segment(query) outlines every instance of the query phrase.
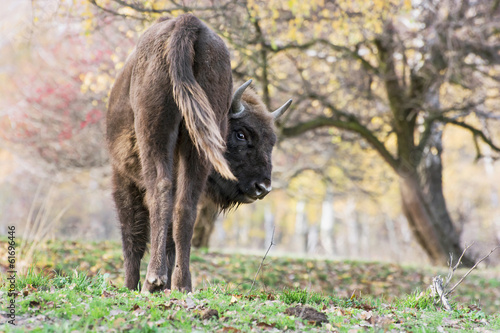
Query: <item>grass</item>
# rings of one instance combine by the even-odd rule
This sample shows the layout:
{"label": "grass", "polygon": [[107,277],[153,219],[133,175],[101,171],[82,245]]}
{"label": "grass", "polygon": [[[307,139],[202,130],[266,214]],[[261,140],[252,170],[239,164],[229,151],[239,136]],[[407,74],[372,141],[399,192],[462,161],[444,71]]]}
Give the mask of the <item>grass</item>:
{"label": "grass", "polygon": [[400,307],[417,309],[421,310],[425,310],[427,309],[432,310],[436,310],[436,306],[434,304],[434,300],[429,289],[419,292],[418,290],[410,294],[400,298],[395,298],[395,304]]}
{"label": "grass", "polygon": [[[7,332],[24,332],[28,330],[36,332],[109,331],[150,332],[173,331],[197,331],[246,332],[254,330],[260,331],[269,329],[308,332],[335,330],[343,332],[364,328],[375,331],[407,331],[420,332],[439,331],[500,330],[500,317],[489,316],[476,308],[459,306],[451,312],[441,311],[431,304],[416,300],[427,296],[414,294],[387,304],[355,298],[342,299],[331,295],[325,296],[299,289],[255,295],[235,294],[224,286],[216,285],[187,294],[176,292],[144,295],[111,285],[108,274],[100,274],[90,277],[83,273],[76,273],[70,276],[37,277],[31,273],[30,277],[23,277],[24,281],[37,281],[37,288],[29,283],[19,289],[20,295],[17,300],[16,316],[18,321],[17,327],[6,324],[1,329]],[[287,308],[305,303],[326,316],[327,322],[318,325],[314,320],[297,318],[286,314]]]}
{"label": "grass", "polygon": [[[192,270],[195,275],[196,291],[190,294],[174,292],[143,295],[126,289],[121,281],[119,243],[48,242],[37,256],[39,260],[24,273],[17,276],[16,288],[19,293],[16,299],[16,327],[7,323],[5,316],[1,316],[0,332],[72,332],[117,331],[137,332],[194,331],[217,332],[281,331],[319,332],[328,331],[348,332],[353,330],[426,332],[493,331],[500,330],[500,318],[496,310],[488,311],[480,309],[498,308],[495,302],[479,305],[474,295],[498,293],[498,280],[486,274],[472,274],[470,281],[457,289],[467,295],[462,302],[458,296],[452,300],[453,310],[448,312],[436,306],[426,288],[426,272],[389,264],[300,260],[268,257],[262,274],[258,280],[259,286],[249,294],[251,281],[262,258],[242,255],[225,255],[207,252],[194,252]],[[6,310],[7,291],[6,276],[2,275],[0,291],[1,312]],[[298,305],[306,319],[291,312]],[[321,320],[313,316],[319,314],[327,319]]]}
{"label": "grass", "polygon": [[285,289],[280,295],[280,300],[287,304],[301,303],[302,304],[318,304],[324,301],[324,297],[323,297],[318,293],[310,291],[306,289],[297,288],[293,289]]}

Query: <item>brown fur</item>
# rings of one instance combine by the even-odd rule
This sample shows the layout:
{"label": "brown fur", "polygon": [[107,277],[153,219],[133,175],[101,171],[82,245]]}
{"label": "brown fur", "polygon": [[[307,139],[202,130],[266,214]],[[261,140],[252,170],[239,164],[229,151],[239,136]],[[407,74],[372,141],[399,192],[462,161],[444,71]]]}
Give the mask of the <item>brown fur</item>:
{"label": "brown fur", "polygon": [[208,196],[221,207],[225,208],[264,197],[270,189],[271,153],[274,144],[273,119],[260,100],[251,90],[246,91],[242,99],[246,110],[242,116],[233,118],[229,113],[232,93],[232,83],[229,53],[222,40],[205,25],[192,15],[184,15],[173,20],[160,19],[143,35],[118,76],[111,92],[107,118],[107,139],[113,170],[113,193],[121,225],[126,286],[131,289],[138,288],[140,262],[146,249],[147,242],[151,241],[151,257],[142,291],[155,291],[167,288],[190,291],[191,285],[189,266],[190,244],[200,196],[205,188]]}

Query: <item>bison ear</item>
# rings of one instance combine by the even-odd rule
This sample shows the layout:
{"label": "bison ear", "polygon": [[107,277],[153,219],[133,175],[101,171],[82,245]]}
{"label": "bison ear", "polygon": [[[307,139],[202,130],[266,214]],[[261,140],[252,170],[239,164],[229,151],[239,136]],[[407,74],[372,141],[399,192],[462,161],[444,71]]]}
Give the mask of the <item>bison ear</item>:
{"label": "bison ear", "polygon": [[289,99],[286,103],[279,108],[272,112],[271,114],[273,117],[273,118],[275,121],[284,114],[284,112],[288,109],[292,102],[292,99]]}
{"label": "bison ear", "polygon": [[247,87],[252,83],[252,80],[250,79],[242,85],[234,92],[231,104],[230,118],[237,118],[241,117],[244,113],[245,108],[244,107],[241,101],[242,96]]}

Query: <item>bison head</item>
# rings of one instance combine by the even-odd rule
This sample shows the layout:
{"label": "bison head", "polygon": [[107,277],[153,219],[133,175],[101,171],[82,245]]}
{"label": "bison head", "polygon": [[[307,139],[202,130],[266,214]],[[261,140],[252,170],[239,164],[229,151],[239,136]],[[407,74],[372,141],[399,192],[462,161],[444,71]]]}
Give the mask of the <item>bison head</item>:
{"label": "bison head", "polygon": [[214,172],[209,176],[208,185],[208,191],[213,200],[222,208],[228,208],[241,203],[249,203],[266,196],[272,190],[271,183],[272,161],[271,157],[273,147],[276,141],[276,136],[274,132],[274,121],[288,109],[292,101],[290,100],[274,112],[269,112],[259,97],[251,90],[246,90],[252,81],[249,80],[234,92],[229,118],[229,126],[226,141],[227,148],[225,157],[229,164],[232,172],[236,177],[238,181],[233,181],[222,178],[218,173]]}

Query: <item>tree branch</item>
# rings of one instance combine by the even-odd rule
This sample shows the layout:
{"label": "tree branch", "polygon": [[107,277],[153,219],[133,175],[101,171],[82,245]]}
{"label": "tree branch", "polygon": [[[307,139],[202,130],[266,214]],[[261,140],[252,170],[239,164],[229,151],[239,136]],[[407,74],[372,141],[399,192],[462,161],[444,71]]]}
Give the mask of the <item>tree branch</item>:
{"label": "tree branch", "polygon": [[353,50],[348,47],[334,44],[329,41],[325,39],[320,38],[318,39],[314,39],[308,42],[303,44],[291,43],[285,45],[279,46],[272,45],[267,42],[264,46],[270,51],[276,53],[287,50],[295,49],[296,50],[305,50],[317,44],[321,44],[335,51],[342,52],[361,62],[365,69],[370,70],[376,74],[379,74],[379,69],[371,64],[368,60],[364,59],[361,55],[358,54],[357,50]]}
{"label": "tree branch", "polygon": [[141,21],[145,21],[145,19],[146,18],[142,17],[131,15],[122,14],[118,12],[104,7],[98,4],[97,4],[96,0],[88,0],[90,3],[99,9],[107,13],[111,14],[115,16],[118,16],[126,18],[132,18]]}
{"label": "tree branch", "polygon": [[[217,11],[226,9],[230,4],[236,2],[236,0],[230,0],[223,4],[219,6],[190,7],[180,4],[173,0],[169,1],[175,6],[173,8],[157,9],[151,8],[147,8],[142,5],[128,3],[127,1],[123,0],[111,0],[123,7],[127,7],[141,13],[145,13],[150,14],[154,13],[159,14],[171,13],[174,11],[181,10],[185,12],[194,11]],[[88,0],[91,1],[96,1],[94,0]]]}
{"label": "tree branch", "polygon": [[350,115],[349,120],[345,121],[340,120],[323,116],[319,116],[306,122],[303,122],[293,126],[282,128],[281,131],[282,135],[286,137],[294,137],[314,129],[326,127],[333,127],[350,131],[360,134],[364,139],[368,141],[371,145],[391,167],[396,171],[398,170],[399,164],[398,160],[389,152],[385,146],[369,129],[363,126],[354,116]]}
{"label": "tree branch", "polygon": [[452,124],[461,127],[470,131],[473,135],[478,137],[482,139],[482,141],[492,148],[494,150],[497,152],[500,152],[500,147],[498,146],[489,138],[486,135],[483,131],[476,128],[464,122],[459,121],[448,117],[441,116],[436,118],[436,119],[446,123]]}
{"label": "tree branch", "polygon": [[253,23],[257,34],[256,38],[261,45],[261,49],[259,53],[261,62],[262,75],[261,78],[262,92],[263,96],[262,96],[264,103],[269,110],[271,102],[270,104],[269,86],[268,69],[268,65],[267,54],[268,50],[265,47],[266,42],[260,26],[258,18],[250,18]]}

